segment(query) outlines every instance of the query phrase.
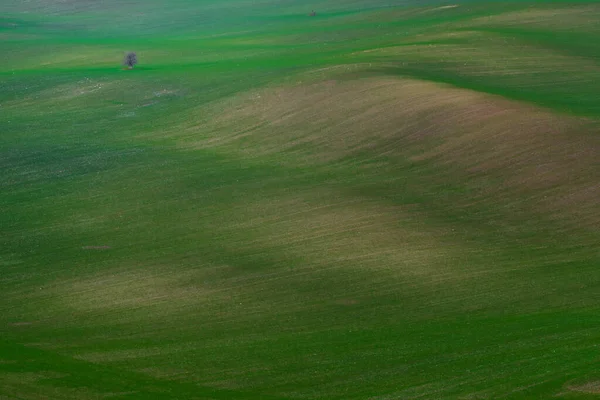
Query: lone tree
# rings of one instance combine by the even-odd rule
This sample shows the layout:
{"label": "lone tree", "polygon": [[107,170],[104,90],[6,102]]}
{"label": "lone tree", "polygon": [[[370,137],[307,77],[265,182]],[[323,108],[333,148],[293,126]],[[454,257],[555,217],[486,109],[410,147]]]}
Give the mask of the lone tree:
{"label": "lone tree", "polygon": [[127,52],[124,58],[123,64],[129,68],[127,69],[133,69],[134,67],[137,63],[137,56],[135,52]]}

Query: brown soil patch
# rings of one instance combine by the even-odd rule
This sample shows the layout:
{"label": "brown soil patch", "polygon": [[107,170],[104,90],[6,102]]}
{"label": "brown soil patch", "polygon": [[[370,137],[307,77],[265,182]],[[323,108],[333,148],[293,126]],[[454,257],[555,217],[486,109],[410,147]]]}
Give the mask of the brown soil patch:
{"label": "brown soil patch", "polygon": [[120,311],[143,308],[159,308],[164,312],[168,313],[172,308],[204,300],[210,291],[199,284],[192,283],[204,272],[196,271],[173,271],[167,268],[162,269],[147,267],[148,268],[130,269],[108,273],[100,273],[86,278],[61,281],[48,288],[49,293],[56,294],[58,302],[76,312],[101,312],[105,310],[116,310]]}

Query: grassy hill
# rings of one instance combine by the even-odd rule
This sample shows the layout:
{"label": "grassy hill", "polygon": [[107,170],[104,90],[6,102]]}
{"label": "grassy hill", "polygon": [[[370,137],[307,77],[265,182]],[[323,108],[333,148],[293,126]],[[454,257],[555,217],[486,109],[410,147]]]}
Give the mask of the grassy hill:
{"label": "grassy hill", "polygon": [[[600,312],[600,135],[600,5],[593,1],[308,1],[78,1],[4,0],[0,6],[0,269],[0,399],[451,399],[591,399],[599,396],[598,349]],[[136,50],[140,65],[131,71],[119,66],[125,51]]]}

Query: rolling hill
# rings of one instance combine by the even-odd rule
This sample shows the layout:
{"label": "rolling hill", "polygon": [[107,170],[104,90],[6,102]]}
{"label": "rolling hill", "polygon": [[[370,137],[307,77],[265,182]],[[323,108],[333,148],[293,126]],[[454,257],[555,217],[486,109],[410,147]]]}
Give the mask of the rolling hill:
{"label": "rolling hill", "polygon": [[[308,1],[73,1],[4,1],[0,8],[0,167],[0,399],[380,399],[592,399],[600,395],[598,367],[600,260],[600,24],[600,5],[593,1]],[[124,51],[137,51],[140,65],[129,71],[120,66]]]}

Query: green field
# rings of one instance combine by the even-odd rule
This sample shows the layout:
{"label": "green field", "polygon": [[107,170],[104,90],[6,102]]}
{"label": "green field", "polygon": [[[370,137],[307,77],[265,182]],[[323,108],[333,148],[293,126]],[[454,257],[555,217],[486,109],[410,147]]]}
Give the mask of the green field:
{"label": "green field", "polygon": [[[338,400],[451,399],[593,399],[600,396],[600,4],[596,1],[288,0],[102,0],[2,0],[0,10],[0,399],[319,399]],[[137,51],[139,65],[130,71],[121,67],[124,51]]]}

